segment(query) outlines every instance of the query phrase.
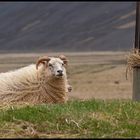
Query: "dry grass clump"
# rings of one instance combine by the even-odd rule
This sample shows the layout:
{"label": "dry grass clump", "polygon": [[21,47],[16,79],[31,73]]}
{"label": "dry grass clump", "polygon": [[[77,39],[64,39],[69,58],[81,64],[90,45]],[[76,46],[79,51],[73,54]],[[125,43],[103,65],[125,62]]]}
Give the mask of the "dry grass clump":
{"label": "dry grass clump", "polygon": [[127,74],[129,70],[130,72],[133,68],[137,67],[140,67],[140,50],[138,49],[133,49],[127,57],[127,62],[126,75],[126,80],[127,78]]}

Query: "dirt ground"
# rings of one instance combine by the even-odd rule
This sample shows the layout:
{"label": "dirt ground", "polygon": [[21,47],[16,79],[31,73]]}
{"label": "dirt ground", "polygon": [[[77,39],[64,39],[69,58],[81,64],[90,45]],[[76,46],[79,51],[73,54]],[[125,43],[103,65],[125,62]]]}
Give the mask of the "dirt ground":
{"label": "dirt ground", "polygon": [[[69,60],[69,65],[67,69],[69,81],[73,88],[73,91],[68,95],[70,100],[71,99],[80,99],[84,100],[92,98],[99,99],[131,99],[132,97],[132,73],[128,73],[128,80],[126,80],[126,63],[127,65],[126,57],[128,54],[128,52],[100,52],[78,53],[64,53],[60,52],[62,53],[47,53],[47,55],[52,56],[57,56],[61,54],[63,54],[67,56]],[[16,69],[36,62],[37,58],[40,56],[46,55],[45,53],[39,54],[34,53],[20,54],[10,54],[6,53],[8,54],[1,54],[0,57],[0,72],[5,72],[7,71]]]}

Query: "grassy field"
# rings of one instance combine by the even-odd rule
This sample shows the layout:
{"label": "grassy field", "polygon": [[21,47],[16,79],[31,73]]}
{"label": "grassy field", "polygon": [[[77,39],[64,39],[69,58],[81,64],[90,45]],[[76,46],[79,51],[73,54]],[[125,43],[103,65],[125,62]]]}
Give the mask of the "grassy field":
{"label": "grassy field", "polygon": [[[132,80],[131,73],[128,74],[128,80],[126,80],[126,52],[93,52],[91,53],[63,53],[68,57],[69,61],[69,65],[67,69],[67,72],[70,83],[72,85],[73,89],[72,93],[69,93],[69,99],[68,103],[64,104],[52,105],[26,105],[0,106],[0,138],[59,138],[140,138],[140,103],[132,101]],[[4,72],[15,69],[23,67],[36,62],[37,58],[47,54],[0,54],[0,72]],[[62,53],[50,53],[46,55],[53,56],[57,56]]]}
{"label": "grassy field", "polygon": [[0,137],[3,138],[62,138],[140,138],[140,102],[135,102],[123,100],[115,100],[109,101],[97,100],[91,99],[93,100],[84,101],[74,100],[69,102],[65,104],[45,105],[46,104],[31,106],[23,106],[19,108],[19,106],[12,106],[9,108],[0,110]]}

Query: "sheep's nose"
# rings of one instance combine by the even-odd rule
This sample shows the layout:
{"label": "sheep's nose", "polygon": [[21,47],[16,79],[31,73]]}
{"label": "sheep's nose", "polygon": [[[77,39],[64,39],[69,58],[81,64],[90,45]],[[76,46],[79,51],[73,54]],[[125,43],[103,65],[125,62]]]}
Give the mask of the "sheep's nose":
{"label": "sheep's nose", "polygon": [[56,71],[61,74],[63,71],[61,70]]}
{"label": "sheep's nose", "polygon": [[61,70],[56,71],[59,73],[59,77],[60,76],[64,75],[61,73],[64,71]]}

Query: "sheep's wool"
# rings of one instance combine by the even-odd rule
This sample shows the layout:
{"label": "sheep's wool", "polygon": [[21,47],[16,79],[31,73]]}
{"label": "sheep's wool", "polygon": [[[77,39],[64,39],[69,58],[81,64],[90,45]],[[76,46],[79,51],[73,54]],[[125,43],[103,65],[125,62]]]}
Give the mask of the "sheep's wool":
{"label": "sheep's wool", "polygon": [[46,73],[45,69],[43,65],[40,66],[38,70],[36,70],[36,66],[33,64],[30,65],[26,67],[22,68],[21,68],[17,70],[4,73],[1,73],[0,76],[0,86],[1,84],[0,93],[0,103],[15,102],[24,102],[36,104],[41,103],[62,103],[66,101],[67,100],[66,91],[66,74],[64,77],[60,78],[53,77],[48,74],[50,73]]}

